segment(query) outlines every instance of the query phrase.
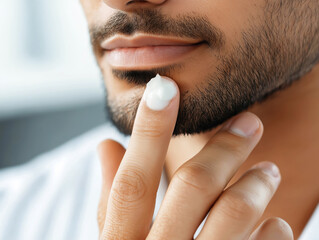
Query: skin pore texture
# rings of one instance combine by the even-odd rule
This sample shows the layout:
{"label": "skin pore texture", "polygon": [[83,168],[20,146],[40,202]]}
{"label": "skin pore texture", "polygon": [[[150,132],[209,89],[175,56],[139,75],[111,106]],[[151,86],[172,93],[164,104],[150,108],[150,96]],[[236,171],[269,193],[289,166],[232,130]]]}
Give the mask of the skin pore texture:
{"label": "skin pore texture", "polygon": [[[256,114],[263,121],[265,132],[260,143],[240,169],[234,180],[254,164],[261,161],[271,161],[277,164],[281,170],[282,180],[280,187],[265,212],[262,220],[270,216],[277,216],[286,220],[292,227],[295,237],[299,236],[319,200],[318,174],[319,164],[318,157],[319,133],[319,68],[318,64],[319,52],[319,2],[315,0],[243,0],[239,1],[221,0],[203,1],[200,5],[194,0],[169,0],[157,7],[137,4],[118,9],[107,4],[112,1],[82,0],[82,4],[88,20],[94,53],[102,72],[108,99],[108,109],[116,126],[124,133],[130,134],[137,108],[147,81],[158,73],[170,77],[175,80],[181,91],[181,103],[179,115],[174,133],[176,136],[171,140],[165,166],[166,173],[170,179],[177,168],[197,153],[217,130],[219,125],[240,112],[248,110]],[[105,59],[105,51],[100,46],[103,39],[118,33],[130,36],[140,32],[156,35],[171,36],[203,43],[194,51],[174,64],[163,66],[157,65],[147,69],[137,68],[133,69],[117,68],[110,66]]]}

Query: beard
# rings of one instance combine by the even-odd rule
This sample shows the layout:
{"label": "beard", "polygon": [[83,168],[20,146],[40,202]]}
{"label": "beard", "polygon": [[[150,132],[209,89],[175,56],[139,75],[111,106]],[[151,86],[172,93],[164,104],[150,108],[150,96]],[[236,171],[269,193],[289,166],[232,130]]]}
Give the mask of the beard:
{"label": "beard", "polygon": [[[319,7],[317,0],[309,0],[302,2],[294,0],[284,0],[282,1],[268,1],[259,21],[252,20],[248,29],[241,33],[241,37],[227,54],[219,57],[218,65],[211,72],[207,72],[206,77],[201,83],[189,91],[181,93],[181,98],[178,116],[173,135],[197,134],[212,130],[230,118],[258,103],[262,102],[280,90],[285,89],[312,69],[319,60],[319,17],[318,13]],[[141,95],[130,96],[129,101],[118,100],[107,97],[106,107],[109,117],[114,124],[123,134],[131,135],[137,110],[141,99]],[[183,66],[176,66],[154,69],[147,71],[123,71],[113,70],[113,75],[118,78],[134,84],[144,84],[157,74],[168,76],[177,69]],[[165,19],[160,13],[151,10],[136,14],[138,19],[129,23],[131,33],[135,22],[136,30],[143,29],[138,22],[143,21],[148,22],[148,17],[161,16],[157,19]],[[205,24],[206,29],[222,35],[220,30],[216,28],[212,29],[209,24]],[[204,22],[204,17],[199,20]],[[197,20],[192,16],[193,21]],[[148,30],[153,28],[149,26]],[[216,42],[216,38],[212,38]]]}

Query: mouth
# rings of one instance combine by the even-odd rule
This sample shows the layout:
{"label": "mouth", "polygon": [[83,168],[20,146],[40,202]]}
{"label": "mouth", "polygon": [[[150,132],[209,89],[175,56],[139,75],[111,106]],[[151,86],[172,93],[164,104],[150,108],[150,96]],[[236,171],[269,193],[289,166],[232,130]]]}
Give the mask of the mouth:
{"label": "mouth", "polygon": [[115,36],[101,43],[101,47],[105,54],[105,59],[111,67],[115,69],[136,70],[142,70],[161,67],[169,65],[175,64],[184,59],[205,43],[204,41],[191,39],[170,38],[143,34],[137,34],[132,37],[120,36]]}

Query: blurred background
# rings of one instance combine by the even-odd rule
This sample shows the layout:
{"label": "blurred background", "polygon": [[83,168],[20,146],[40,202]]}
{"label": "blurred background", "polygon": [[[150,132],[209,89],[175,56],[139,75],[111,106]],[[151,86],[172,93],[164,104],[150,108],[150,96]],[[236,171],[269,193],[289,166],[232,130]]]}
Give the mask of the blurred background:
{"label": "blurred background", "polygon": [[39,154],[55,148],[59,145],[105,122],[104,99],[104,93],[102,79],[91,51],[87,27],[83,13],[78,0],[0,0],[0,152],[0,168],[18,165],[27,162]]}

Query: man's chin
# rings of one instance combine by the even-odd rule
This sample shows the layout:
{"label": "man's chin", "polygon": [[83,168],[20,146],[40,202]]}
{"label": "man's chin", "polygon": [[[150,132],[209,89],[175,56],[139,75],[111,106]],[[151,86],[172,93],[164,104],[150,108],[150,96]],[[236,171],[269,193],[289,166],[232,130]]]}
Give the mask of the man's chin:
{"label": "man's chin", "polygon": [[[200,117],[208,114],[201,112],[196,112],[200,110],[200,104],[196,104],[198,107],[190,106],[185,107],[185,105],[181,104],[176,124],[173,133],[173,137],[189,135],[196,135],[211,132],[216,130],[222,123],[228,119],[228,116],[224,119],[219,118],[211,116],[209,117]],[[122,134],[127,135],[131,135],[138,107],[141,100],[142,95],[138,95],[128,100],[124,100],[120,102],[116,101],[108,101],[107,106],[107,111],[109,119],[113,124]],[[209,119],[214,119],[219,121],[212,121]]]}

